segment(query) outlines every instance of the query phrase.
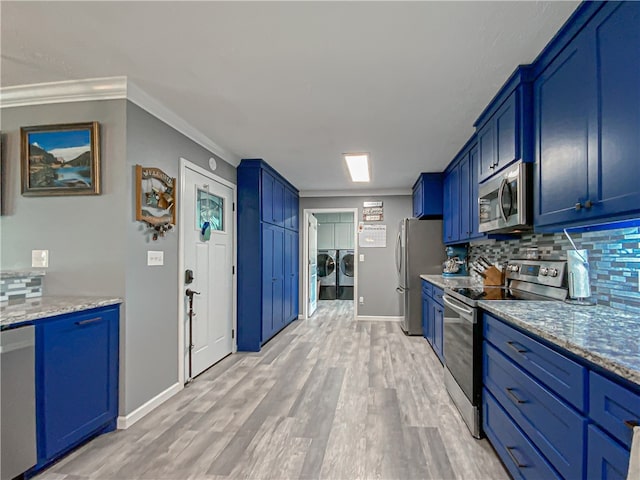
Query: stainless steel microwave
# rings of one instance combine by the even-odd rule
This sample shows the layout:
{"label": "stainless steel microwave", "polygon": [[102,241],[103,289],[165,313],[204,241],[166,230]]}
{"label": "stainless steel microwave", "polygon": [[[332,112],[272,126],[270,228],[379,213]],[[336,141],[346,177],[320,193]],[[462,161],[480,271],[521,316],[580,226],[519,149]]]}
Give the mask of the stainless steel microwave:
{"label": "stainless steel microwave", "polygon": [[520,161],[504,169],[479,186],[478,206],[479,210],[479,232],[496,232],[504,233],[531,230],[532,207],[531,202],[531,164]]}

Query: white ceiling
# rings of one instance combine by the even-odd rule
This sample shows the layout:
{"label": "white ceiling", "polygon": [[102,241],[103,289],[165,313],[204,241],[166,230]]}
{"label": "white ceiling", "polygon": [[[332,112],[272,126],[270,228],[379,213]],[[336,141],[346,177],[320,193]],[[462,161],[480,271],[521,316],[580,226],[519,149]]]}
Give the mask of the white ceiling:
{"label": "white ceiling", "polygon": [[[358,188],[379,191],[410,188],[420,171],[441,171],[473,132],[473,122],[517,65],[531,62],[574,10],[579,2],[68,2],[13,2],[1,1],[1,85],[6,86],[44,82],[125,75],[219,145],[243,158],[264,158],[301,190],[352,190]],[[349,180],[340,154],[348,151],[371,152],[372,184],[355,187]]]}

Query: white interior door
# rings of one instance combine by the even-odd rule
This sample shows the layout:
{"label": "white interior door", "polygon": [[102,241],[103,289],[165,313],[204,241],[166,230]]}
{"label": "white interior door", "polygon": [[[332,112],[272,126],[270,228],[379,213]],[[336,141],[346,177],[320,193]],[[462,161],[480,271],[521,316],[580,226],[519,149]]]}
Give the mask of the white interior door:
{"label": "white interior door", "polygon": [[307,239],[308,237],[308,251],[309,279],[309,286],[308,315],[311,316],[315,311],[317,307],[317,264],[318,248],[317,244],[318,240],[318,225],[316,217],[310,213],[309,218]]}
{"label": "white interior door", "polygon": [[[191,333],[189,328],[188,302],[185,300],[185,378],[189,378],[189,339],[192,334],[192,378],[232,352],[233,346],[232,330],[233,326],[233,253],[234,237],[233,206],[233,189],[191,169],[187,166],[185,170],[181,226],[184,230],[184,269],[193,271],[193,282],[184,286],[200,293],[194,296],[192,327]],[[202,228],[205,222],[209,222],[212,232],[208,241],[202,233]]]}

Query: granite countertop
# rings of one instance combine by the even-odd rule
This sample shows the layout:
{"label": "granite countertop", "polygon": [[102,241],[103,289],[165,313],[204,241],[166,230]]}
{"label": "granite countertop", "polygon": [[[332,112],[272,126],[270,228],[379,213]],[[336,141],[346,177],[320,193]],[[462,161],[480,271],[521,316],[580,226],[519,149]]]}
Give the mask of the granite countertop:
{"label": "granite countertop", "polygon": [[115,297],[81,296],[44,296],[31,299],[24,300],[19,303],[6,303],[0,304],[0,327],[4,328],[18,324],[53,316],[122,303],[122,299]]}
{"label": "granite countertop", "polygon": [[505,300],[503,301],[479,301],[478,305],[483,309],[563,348],[609,371],[640,385],[640,320],[637,316],[605,306],[580,306],[558,301],[531,301]]}
{"label": "granite countertop", "polygon": [[430,275],[424,274],[419,277],[443,289],[448,288],[475,286],[481,286],[483,282],[481,277],[469,276],[449,277],[445,277],[441,275],[430,274]]}

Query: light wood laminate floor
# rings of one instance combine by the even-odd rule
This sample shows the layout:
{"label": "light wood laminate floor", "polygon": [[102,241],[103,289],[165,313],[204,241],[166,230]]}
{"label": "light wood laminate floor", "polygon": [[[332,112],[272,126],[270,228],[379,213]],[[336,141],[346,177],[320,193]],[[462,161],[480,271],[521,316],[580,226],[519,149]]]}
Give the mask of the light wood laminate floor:
{"label": "light wood laminate floor", "polygon": [[258,479],[504,479],[508,476],[487,441],[472,438],[444,389],[442,367],[424,338],[404,336],[397,322],[375,322],[353,321],[352,301],[323,301],[312,318],[294,322],[267,344],[260,353],[238,353],[228,357],[200,376],[188,387],[128,429],[103,435],[83,446],[38,476],[38,480],[125,479],[222,479],[235,478]]}

